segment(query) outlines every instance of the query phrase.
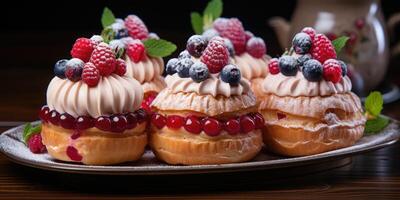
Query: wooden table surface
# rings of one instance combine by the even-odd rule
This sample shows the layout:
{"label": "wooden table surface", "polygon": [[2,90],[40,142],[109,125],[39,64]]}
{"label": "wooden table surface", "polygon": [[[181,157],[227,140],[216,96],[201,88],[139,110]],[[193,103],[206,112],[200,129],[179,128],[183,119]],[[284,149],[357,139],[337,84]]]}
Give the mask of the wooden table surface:
{"label": "wooden table surface", "polygon": [[[116,176],[74,175],[47,171],[21,166],[8,161],[5,156],[0,154],[0,199],[156,199],[285,199],[338,199],[343,198],[350,199],[400,199],[400,142],[389,147],[360,155],[355,156],[349,164],[329,170],[310,169],[298,168],[283,172],[278,170],[273,172],[264,171],[203,175],[163,176]],[[45,101],[45,93],[46,87],[52,75],[51,70],[25,69],[3,69],[0,75],[0,121],[31,121],[37,119],[37,111]],[[385,105],[385,114],[398,119],[400,118],[400,102]],[[1,132],[11,127],[0,127]],[[329,162],[325,164],[334,166]]]}

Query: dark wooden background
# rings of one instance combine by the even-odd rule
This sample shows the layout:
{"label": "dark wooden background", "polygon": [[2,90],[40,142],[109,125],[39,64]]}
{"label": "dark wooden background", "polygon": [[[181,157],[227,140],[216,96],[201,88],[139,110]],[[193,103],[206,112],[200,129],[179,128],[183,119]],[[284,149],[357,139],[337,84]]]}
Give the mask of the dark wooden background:
{"label": "dark wooden background", "polygon": [[[400,199],[400,143],[387,148],[354,157],[350,164],[330,170],[323,170],[311,167],[275,171],[271,173],[267,171],[207,175],[120,177],[73,175],[44,171],[21,166],[8,161],[4,156],[0,154],[0,199],[161,199],[173,198],[180,199],[349,199]],[[189,1],[79,1],[75,0],[66,2],[8,1],[0,13],[1,20],[0,43],[0,121],[31,121],[37,119],[37,111],[45,102],[46,87],[52,76],[52,66],[58,60],[68,56],[73,42],[77,37],[83,36],[88,37],[101,31],[100,16],[104,6],[109,6],[117,16],[123,17],[131,13],[139,15],[145,22],[151,31],[157,32],[160,36],[178,44],[178,49],[182,49],[186,38],[192,34],[189,17],[190,11],[202,11],[208,1],[203,0]],[[224,16],[237,16],[243,21],[245,28],[266,39],[269,54],[274,55],[281,53],[272,30],[266,24],[266,20],[273,16],[279,15],[289,19],[296,2],[292,0],[273,1],[273,5],[262,5],[263,1],[249,0],[245,1],[225,0]],[[391,59],[389,72],[386,80],[400,84],[399,73],[400,58],[396,57]],[[387,17],[400,10],[400,1],[382,0],[383,10]],[[400,101],[385,106],[385,114],[400,120]],[[1,132],[11,127],[1,127]],[[333,163],[326,163],[326,166],[333,166]],[[392,43],[400,39],[395,37]]]}

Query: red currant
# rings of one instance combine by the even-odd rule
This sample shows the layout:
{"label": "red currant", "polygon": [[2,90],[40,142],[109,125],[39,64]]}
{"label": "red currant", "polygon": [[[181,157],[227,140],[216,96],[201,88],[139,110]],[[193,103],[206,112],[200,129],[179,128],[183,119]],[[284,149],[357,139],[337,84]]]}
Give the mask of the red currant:
{"label": "red currant", "polygon": [[238,120],[236,119],[231,119],[226,122],[224,127],[227,132],[231,135],[235,135],[239,133],[240,131],[240,124]]}
{"label": "red currant", "polygon": [[127,121],[124,115],[115,115],[111,117],[111,122],[112,120],[111,127],[111,131],[114,132],[122,132],[126,129],[127,125]]}
{"label": "red currant", "polygon": [[259,113],[255,113],[254,112],[253,117],[255,123],[255,127],[256,129],[260,129],[264,127],[265,121],[263,116]]}
{"label": "red currant", "polygon": [[64,113],[60,115],[60,119],[59,122],[61,126],[62,127],[66,129],[74,129],[75,127],[75,118],[69,114],[68,113]]}
{"label": "red currant", "polygon": [[255,128],[255,124],[254,120],[250,117],[246,115],[242,116],[240,118],[241,129],[243,133],[247,133],[253,131]]}
{"label": "red currant", "polygon": [[76,123],[76,128],[80,130],[82,130],[94,127],[94,119],[88,116],[81,116],[77,118]]}
{"label": "red currant", "polygon": [[60,117],[59,113],[55,110],[51,111],[50,114],[49,120],[52,124],[57,125],[59,125],[59,120],[60,120],[59,116]]}
{"label": "red currant", "polygon": [[167,121],[166,123],[167,127],[173,129],[177,129],[181,128],[184,124],[184,118],[180,116],[176,115],[169,115],[171,116],[167,116]]}
{"label": "red currant", "polygon": [[111,121],[109,117],[103,116],[101,116],[97,118],[95,123],[95,127],[101,130],[106,131],[111,131]]}
{"label": "red currant", "polygon": [[222,129],[222,127],[219,121],[213,118],[205,118],[203,121],[203,129],[206,134],[210,136],[215,136],[219,135]]}
{"label": "red currant", "polygon": [[131,113],[126,114],[126,117],[125,115],[127,122],[127,129],[132,129],[136,127],[137,125],[137,118],[136,114],[131,112]]}
{"label": "red currant", "polygon": [[200,121],[198,117],[191,115],[193,116],[188,116],[186,119],[185,125],[184,126],[185,130],[191,133],[198,134],[202,131],[202,126]]}
{"label": "red currant", "polygon": [[49,107],[45,105],[45,106],[42,107],[39,113],[39,115],[40,119],[44,122],[47,122],[48,120],[48,114],[50,111]]}
{"label": "red currant", "polygon": [[155,114],[153,115],[152,116],[151,121],[153,125],[157,127],[158,129],[162,129],[166,124],[166,118],[163,116],[159,114]]}

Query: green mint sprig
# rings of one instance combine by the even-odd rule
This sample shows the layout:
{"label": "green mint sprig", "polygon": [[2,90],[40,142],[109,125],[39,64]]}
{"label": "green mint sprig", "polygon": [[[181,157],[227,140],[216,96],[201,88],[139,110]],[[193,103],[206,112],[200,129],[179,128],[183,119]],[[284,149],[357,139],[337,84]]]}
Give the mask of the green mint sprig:
{"label": "green mint sprig", "polygon": [[207,5],[204,11],[203,10],[203,15],[197,12],[192,12],[191,15],[191,21],[192,27],[194,31],[196,34],[200,34],[205,30],[211,27],[214,20],[218,18],[222,15],[223,9],[223,4],[222,0],[211,0]]}
{"label": "green mint sprig", "polygon": [[171,55],[177,48],[177,46],[171,42],[161,39],[147,39],[143,41],[147,54],[153,57],[165,57]]}
{"label": "green mint sprig", "polygon": [[379,132],[380,131],[384,129],[389,123],[389,118],[385,117],[380,114],[383,108],[383,98],[380,92],[374,91],[369,94],[365,101],[365,107],[367,119],[364,132],[368,135]]}
{"label": "green mint sprig", "polygon": [[337,54],[339,54],[339,53],[346,44],[349,38],[350,37],[344,36],[340,36],[342,37],[336,38],[336,39],[332,41],[332,45],[333,45]]}
{"label": "green mint sprig", "polygon": [[109,26],[113,24],[115,21],[115,17],[112,11],[107,7],[105,7],[102,14],[101,21],[102,25],[104,29]]}
{"label": "green mint sprig", "polygon": [[28,124],[25,124],[23,132],[23,140],[26,145],[28,141],[31,136],[33,135],[41,132],[41,124],[35,125],[37,126],[32,126],[31,123],[26,123]]}

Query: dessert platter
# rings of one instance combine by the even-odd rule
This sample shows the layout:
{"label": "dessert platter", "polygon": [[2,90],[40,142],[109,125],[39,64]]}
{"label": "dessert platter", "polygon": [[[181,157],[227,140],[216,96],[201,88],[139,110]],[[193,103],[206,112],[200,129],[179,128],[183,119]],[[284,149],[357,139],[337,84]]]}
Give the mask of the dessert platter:
{"label": "dessert platter", "polygon": [[346,64],[335,56],[341,49],[325,36],[308,27],[295,35],[291,46],[280,58],[270,58],[266,53],[266,46],[263,40],[244,30],[242,23],[236,18],[214,18],[206,30],[187,39],[186,47],[177,58],[170,58],[165,65],[165,78],[163,57],[170,55],[177,48],[172,43],[161,39],[154,33],[150,33],[141,19],[135,15],[129,15],[124,20],[112,17],[103,22],[104,29],[101,35],[95,35],[90,38],[78,38],[72,46],[71,58],[58,60],[54,67],[54,75],[47,88],[47,104],[40,109],[38,121],[11,129],[0,135],[0,150],[5,156],[18,163],[36,168],[73,173],[149,175],[168,174],[213,173],[235,171],[263,170],[296,167],[346,158],[356,154],[384,147],[397,141],[400,135],[397,121],[381,115],[382,105],[382,96],[376,92],[371,93],[363,107],[358,96],[351,92],[351,82],[348,76]]}

